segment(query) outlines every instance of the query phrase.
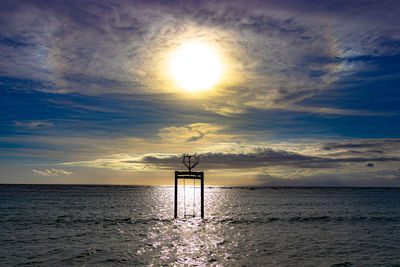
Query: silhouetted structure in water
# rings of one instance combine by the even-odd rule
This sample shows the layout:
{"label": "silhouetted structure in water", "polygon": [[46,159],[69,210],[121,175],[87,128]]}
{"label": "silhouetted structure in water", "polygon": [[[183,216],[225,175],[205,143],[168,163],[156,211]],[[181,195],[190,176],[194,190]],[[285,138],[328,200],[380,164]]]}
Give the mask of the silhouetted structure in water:
{"label": "silhouetted structure in water", "polygon": [[[204,218],[204,172],[191,172],[192,169],[199,164],[199,156],[195,155],[184,154],[182,158],[183,163],[189,170],[186,172],[175,171],[175,190],[174,213],[174,218],[178,218],[178,183],[179,179],[184,179],[184,188],[185,186],[185,179],[194,179],[194,183],[199,178],[201,182],[201,218]],[[194,192],[193,206],[195,207],[195,184],[193,188]],[[186,210],[185,193],[184,189],[184,209]],[[186,211],[184,214],[186,218]],[[195,215],[193,213],[193,218]]]}

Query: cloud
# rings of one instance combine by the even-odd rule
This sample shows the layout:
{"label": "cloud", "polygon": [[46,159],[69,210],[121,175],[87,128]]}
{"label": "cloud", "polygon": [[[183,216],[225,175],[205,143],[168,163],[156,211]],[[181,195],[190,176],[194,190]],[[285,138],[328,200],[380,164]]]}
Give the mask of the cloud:
{"label": "cloud", "polygon": [[199,140],[203,138],[205,134],[202,132],[198,130],[197,131],[198,135],[197,136],[193,136],[187,139],[186,141],[189,142],[194,142]]}
{"label": "cloud", "polygon": [[231,134],[225,132],[229,129],[225,126],[209,123],[194,123],[182,126],[177,126],[165,127],[159,130],[158,136],[160,136],[163,141],[171,143],[187,142],[192,143],[203,142],[203,143],[207,142],[211,143],[217,141],[225,140],[225,141],[233,139],[235,136]]}
{"label": "cloud", "polygon": [[[37,137],[33,136],[16,138],[0,138],[1,141],[13,144],[18,143],[20,148],[11,151],[4,149],[1,155],[11,157],[22,153],[36,158],[50,155],[64,165],[114,169],[119,170],[139,170],[175,169],[181,167],[181,154],[198,152],[201,158],[200,168],[209,170],[226,169],[240,169],[245,170],[278,167],[294,170],[299,169],[311,169],[350,170],[370,163],[374,165],[374,169],[399,169],[395,165],[399,162],[400,144],[399,139],[362,139],[326,141],[316,140],[299,140],[295,142],[262,142],[249,140],[247,136],[229,133],[229,128],[219,125],[204,123],[197,123],[180,126],[173,126],[161,128],[156,136],[149,136],[145,138],[73,138]],[[34,143],[35,147],[29,147],[30,142]],[[203,138],[197,138],[200,131]],[[36,148],[39,143],[41,148]]]}
{"label": "cloud", "polygon": [[43,121],[14,121],[14,125],[18,127],[28,128],[29,129],[33,129],[45,127],[52,126],[53,124],[54,123]]}
{"label": "cloud", "polygon": [[[325,168],[334,168],[343,163],[363,163],[371,161],[380,162],[395,162],[400,161],[400,157],[353,157],[333,158],[310,156],[300,154],[292,152],[282,151],[278,151],[266,148],[259,148],[250,152],[237,154],[231,153],[210,153],[200,154],[201,162],[201,167],[204,169],[244,169],[259,168],[275,166],[284,166],[292,168],[310,168],[314,169]],[[146,156],[142,158],[142,163],[148,164],[162,168],[171,169],[176,168],[179,162],[179,155],[167,157],[159,157],[155,155],[153,156]]]}
{"label": "cloud", "polygon": [[[142,162],[142,155],[131,155],[122,153],[120,154],[113,154],[108,156],[108,157],[82,161],[68,162],[63,163],[60,165],[76,166],[85,167],[100,168],[104,168],[123,171],[152,171],[151,166],[147,165]],[[164,156],[168,156],[170,155],[164,155]],[[162,157],[163,155],[159,155]]]}
{"label": "cloud", "polygon": [[[285,185],[314,186],[370,186],[398,186],[398,170],[400,145],[398,139],[336,140],[327,141],[307,140],[298,141],[294,143],[283,142],[277,143],[265,143],[253,142],[239,139],[235,142],[224,142],[217,133],[223,135],[224,127],[217,127],[211,124],[196,124],[179,127],[168,127],[160,129],[160,139],[147,140],[143,139],[140,143],[146,142],[147,149],[140,153],[123,153],[98,156],[94,159],[71,161],[60,164],[64,166],[74,166],[96,168],[104,168],[122,171],[133,171],[139,173],[161,173],[183,169],[180,152],[188,145],[199,152],[200,158],[200,165],[195,169],[207,171],[208,175],[225,175],[229,172],[247,177],[248,184]],[[193,142],[187,142],[188,138],[194,135],[198,129],[205,134],[203,138]],[[126,140],[122,142],[110,142],[115,146],[120,145],[125,147],[130,143],[134,148],[134,144]],[[230,179],[234,183],[239,183],[233,175]],[[181,138],[174,139],[171,137],[181,134]],[[220,141],[207,142],[207,138]],[[149,149],[160,152],[148,153]],[[170,148],[179,148],[172,153]],[[336,148],[326,150],[327,147]]]}
{"label": "cloud", "polygon": [[381,148],[391,149],[396,148],[400,148],[400,139],[369,139],[365,140],[357,140],[351,141],[343,140],[339,142],[329,142],[324,145],[324,149],[327,150],[353,149],[360,149]]}
{"label": "cloud", "polygon": [[45,176],[54,176],[69,175],[73,175],[73,173],[72,172],[61,169],[60,169],[50,168],[52,169],[47,169],[42,171],[40,170],[32,170],[36,175]]}
{"label": "cloud", "polygon": [[[278,1],[256,2],[249,4],[238,1],[211,3],[207,1],[176,3],[145,2],[99,1],[91,4],[71,1],[67,5],[59,2],[22,2],[6,1],[1,15],[4,19],[1,29],[0,55],[2,75],[35,81],[23,89],[57,93],[76,92],[89,95],[100,95],[109,93],[148,94],[161,101],[170,98],[180,99],[180,104],[187,100],[180,97],[180,91],[172,90],[172,83],[165,73],[169,52],[187,40],[196,39],[211,43],[219,49],[226,64],[226,76],[221,84],[200,107],[213,112],[227,116],[243,113],[250,109],[295,109],[297,103],[330,88],[333,83],[340,80],[351,64],[345,58],[368,54],[384,55],[398,53],[399,31],[394,21],[398,21],[395,11],[390,8],[392,3],[357,4],[332,6],[325,3],[313,3],[312,10],[319,10],[319,14],[309,12],[310,6],[307,2],[296,1],[284,6]],[[324,107],[301,107],[308,112],[339,114],[359,114],[364,112]]]}
{"label": "cloud", "polygon": [[304,112],[312,113],[325,114],[347,115],[356,116],[383,116],[394,115],[393,113],[383,112],[360,110],[341,109],[335,108],[324,107],[304,106],[293,104],[294,105],[282,107],[284,108],[275,107],[275,109],[291,110],[289,111]]}

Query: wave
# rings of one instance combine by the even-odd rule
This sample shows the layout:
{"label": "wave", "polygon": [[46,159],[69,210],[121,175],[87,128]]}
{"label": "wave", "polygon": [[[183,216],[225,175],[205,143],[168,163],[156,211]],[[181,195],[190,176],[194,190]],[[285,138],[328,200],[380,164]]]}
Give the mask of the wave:
{"label": "wave", "polygon": [[291,217],[268,217],[246,218],[239,218],[223,217],[225,218],[212,217],[201,219],[198,217],[186,219],[182,218],[177,219],[169,218],[133,218],[129,217],[117,218],[74,218],[71,216],[67,216],[63,215],[58,217],[55,219],[37,219],[23,220],[13,219],[5,220],[2,222],[16,223],[20,223],[27,226],[31,224],[48,225],[73,225],[77,224],[94,225],[100,224],[107,225],[117,225],[121,224],[136,225],[142,225],[162,223],[179,224],[189,221],[190,222],[219,224],[217,223],[226,224],[263,224],[279,222],[297,223],[316,222],[379,222],[383,223],[390,222],[400,222],[400,216],[389,217],[367,216],[307,216],[303,217],[299,216]]}
{"label": "wave", "polygon": [[239,219],[227,218],[220,220],[221,223],[230,224],[262,224],[276,222],[400,222],[400,217],[381,217],[369,216],[371,217],[365,216],[347,216],[349,217],[341,216],[336,217],[328,216],[311,216],[303,217],[298,216],[294,217],[280,218],[275,217],[257,218],[250,219],[240,218]]}

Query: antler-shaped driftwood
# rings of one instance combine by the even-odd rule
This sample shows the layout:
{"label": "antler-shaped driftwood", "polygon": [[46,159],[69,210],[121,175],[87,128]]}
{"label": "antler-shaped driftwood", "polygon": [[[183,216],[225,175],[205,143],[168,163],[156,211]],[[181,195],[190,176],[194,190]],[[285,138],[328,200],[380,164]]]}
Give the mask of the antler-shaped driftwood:
{"label": "antler-shaped driftwood", "polygon": [[[188,154],[183,154],[182,159],[183,164],[188,168],[189,172],[191,172],[191,168],[192,169],[199,164],[200,159],[198,155],[196,154],[192,155]],[[192,158],[192,162],[191,160]]]}

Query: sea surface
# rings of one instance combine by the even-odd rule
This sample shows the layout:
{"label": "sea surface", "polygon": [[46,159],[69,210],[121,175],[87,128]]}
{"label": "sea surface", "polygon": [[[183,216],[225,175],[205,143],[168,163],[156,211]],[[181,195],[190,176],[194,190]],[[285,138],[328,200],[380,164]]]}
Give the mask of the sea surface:
{"label": "sea surface", "polygon": [[173,214],[174,188],[166,186],[87,186],[65,185],[0,185],[0,266],[17,265],[50,266],[76,265],[80,266],[123,265],[170,265],[275,266],[400,266],[400,188],[307,188],[267,187],[263,188],[205,187],[205,219],[200,219],[200,191],[197,186],[193,191],[193,185],[179,186],[179,218],[175,220]]}

